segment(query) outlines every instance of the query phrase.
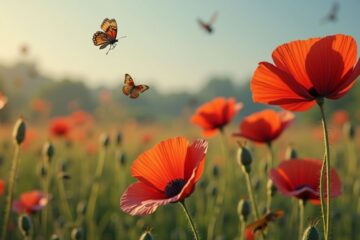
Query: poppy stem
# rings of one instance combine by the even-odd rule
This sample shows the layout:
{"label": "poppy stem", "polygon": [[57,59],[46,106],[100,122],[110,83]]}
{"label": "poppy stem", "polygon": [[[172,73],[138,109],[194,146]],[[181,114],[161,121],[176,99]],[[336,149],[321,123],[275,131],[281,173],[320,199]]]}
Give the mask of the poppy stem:
{"label": "poppy stem", "polygon": [[303,239],[302,238],[304,226],[304,200],[301,199],[297,202],[299,203],[299,240]]}
{"label": "poppy stem", "polygon": [[[268,165],[266,171],[266,181],[270,180],[269,179],[269,170],[273,168],[274,156],[274,152],[272,147],[272,143],[270,142],[267,143],[268,153]],[[269,191],[266,187],[266,200],[267,212],[269,212],[271,211],[271,207],[272,197],[271,191]]]}
{"label": "poppy stem", "polygon": [[6,239],[7,233],[7,228],[9,220],[12,207],[14,189],[15,187],[15,181],[17,173],[18,166],[19,164],[19,160],[20,144],[16,144],[15,146],[14,155],[12,162],[11,170],[9,178],[9,188],[6,203],[3,226],[2,235],[1,239]]}
{"label": "poppy stem", "polygon": [[194,237],[195,240],[200,240],[200,238],[198,232],[194,223],[189,213],[185,203],[185,200],[181,201],[179,201],[180,206],[181,205],[184,212],[188,220],[190,226],[192,230]]}
{"label": "poppy stem", "polygon": [[[325,161],[324,159],[323,165],[323,167],[325,163],[326,172],[326,199],[327,201],[326,216],[325,235],[324,233],[325,240],[328,240],[329,238],[330,229],[331,225],[331,208],[330,183],[331,179],[330,178],[330,158],[329,141],[327,124],[324,111],[324,100],[317,101],[320,108],[322,123],[324,135],[325,157]],[[325,170],[322,170],[322,173],[320,179],[320,187],[322,184],[324,172]],[[323,193],[323,189],[320,189],[320,193]],[[324,198],[322,201],[322,206],[324,202]]]}

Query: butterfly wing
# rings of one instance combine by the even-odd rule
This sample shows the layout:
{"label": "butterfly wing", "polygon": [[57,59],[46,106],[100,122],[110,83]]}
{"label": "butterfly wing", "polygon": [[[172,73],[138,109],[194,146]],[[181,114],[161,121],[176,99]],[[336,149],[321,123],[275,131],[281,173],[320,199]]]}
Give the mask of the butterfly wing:
{"label": "butterfly wing", "polygon": [[100,49],[102,49],[106,47],[109,43],[109,38],[107,34],[103,32],[99,31],[97,31],[93,36],[93,38],[92,39],[95,46],[100,46]]}
{"label": "butterfly wing", "polygon": [[145,91],[149,89],[149,86],[145,85],[138,85],[136,86],[135,86],[131,92],[130,97],[131,98],[135,98],[139,97],[139,94],[144,92]]}
{"label": "butterfly wing", "polygon": [[129,96],[130,95],[132,91],[135,86],[134,82],[132,78],[129,74],[125,74],[124,85],[122,91],[123,89],[123,93],[127,96]]}
{"label": "butterfly wing", "polygon": [[105,18],[102,23],[101,26],[101,28],[110,38],[115,39],[116,39],[117,35],[117,23],[115,19],[111,19]]}
{"label": "butterfly wing", "polygon": [[214,12],[214,13],[211,18],[208,24],[211,25],[213,25],[215,22],[218,16],[218,12]]}
{"label": "butterfly wing", "polygon": [[246,230],[249,231],[253,232],[254,233],[260,230],[261,230],[265,229],[268,223],[267,219],[264,217],[261,218],[251,223],[246,226]]}

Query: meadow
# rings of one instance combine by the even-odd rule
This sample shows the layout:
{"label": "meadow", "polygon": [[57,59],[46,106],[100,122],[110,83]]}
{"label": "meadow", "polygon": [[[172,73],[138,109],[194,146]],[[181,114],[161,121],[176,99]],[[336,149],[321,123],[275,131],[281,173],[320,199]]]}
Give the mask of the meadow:
{"label": "meadow", "polygon": [[[65,135],[52,133],[48,126],[51,121],[45,121],[41,124],[25,120],[27,129],[25,141],[20,148],[19,165],[14,198],[18,199],[21,193],[34,190],[46,191],[44,183],[47,176],[49,198],[48,205],[40,210],[29,214],[32,223],[29,238],[23,237],[17,225],[17,219],[22,213],[12,213],[8,227],[8,239],[48,239],[54,234],[61,239],[70,239],[73,229],[81,229],[83,239],[138,239],[147,230],[151,231],[152,239],[191,239],[192,233],[179,205],[174,203],[160,208],[153,214],[145,217],[133,217],[121,211],[119,207],[119,199],[129,184],[136,180],[130,176],[130,166],[138,155],[160,141],[178,135],[193,139],[201,137],[201,132],[189,122],[190,115],[164,124],[144,124],[131,119],[114,125],[97,123],[94,119],[83,121],[88,118],[78,119],[79,123],[71,126]],[[204,173],[187,203],[202,239],[242,239],[241,234],[243,228],[237,207],[240,200],[249,201],[244,174],[237,162],[238,139],[230,135],[238,130],[236,122],[225,128],[223,138],[220,134],[208,139],[209,144]],[[360,220],[360,183],[358,177],[359,164],[356,152],[359,147],[359,137],[351,138],[342,131],[344,122],[333,120],[330,126],[330,135],[334,136],[331,144],[333,161],[342,182],[342,195],[333,200],[333,239],[356,239],[360,232],[356,226]],[[323,151],[322,135],[318,125],[311,125],[296,121],[273,145],[275,166],[286,158],[286,150],[290,145],[296,150],[299,158],[320,158]],[[298,202],[277,192],[272,196],[272,209],[284,211],[284,216],[269,224],[267,231],[267,239],[298,239],[299,215]],[[264,166],[268,157],[267,145],[254,144],[246,142],[254,157],[250,176],[255,190],[255,195],[261,214],[266,212],[267,182]],[[1,126],[1,178],[7,182],[15,148],[12,138],[13,125],[9,123]],[[304,221],[305,226],[318,222],[321,217],[320,206],[306,203]],[[55,150],[48,167],[47,174],[41,172],[45,157],[42,150],[49,136]],[[98,183],[99,187],[93,217],[90,221],[87,217],[87,207],[92,189]],[[104,159],[104,168],[100,178],[96,178],[95,173],[102,158]],[[246,224],[254,220],[254,214],[250,211]],[[5,194],[0,199],[1,211],[5,205]],[[43,220],[45,208],[48,213],[46,224]],[[104,133],[110,142],[104,146]],[[222,183],[225,178],[227,182],[226,191]],[[317,224],[317,228],[321,233],[321,225]]]}

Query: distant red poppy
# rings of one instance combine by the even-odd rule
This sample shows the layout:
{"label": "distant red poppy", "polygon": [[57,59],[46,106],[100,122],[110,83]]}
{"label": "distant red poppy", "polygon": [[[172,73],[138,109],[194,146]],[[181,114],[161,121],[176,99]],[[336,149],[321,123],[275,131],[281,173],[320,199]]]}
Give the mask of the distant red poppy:
{"label": "distant red poppy", "polygon": [[5,185],[4,181],[0,179],[0,196],[2,196],[3,192],[4,194]]}
{"label": "distant red poppy", "polygon": [[23,148],[26,149],[30,147],[31,145],[35,143],[37,138],[38,138],[38,131],[37,133],[36,129],[32,128],[28,128],[26,131],[26,136],[24,141],[22,145]]}
{"label": "distant red poppy", "polygon": [[139,181],[131,185],[122,196],[120,200],[120,208],[125,212],[131,215],[147,215],[153,213],[159,206],[180,201],[190,196],[202,174],[204,166],[208,143],[204,140],[197,140],[190,145],[187,139],[183,137],[176,137],[161,142],[149,150],[140,155],[134,162],[131,168],[131,175],[139,180]]}
{"label": "distant red poppy", "polygon": [[[292,196],[299,199],[308,200],[314,204],[320,204],[320,199],[319,182],[322,164],[322,160],[312,159],[294,159],[292,160],[286,160],[281,163],[278,167],[270,170],[270,177],[274,184],[281,193],[287,196]],[[341,193],[341,183],[335,169],[332,168],[330,171],[331,177],[331,182],[330,197],[338,197]],[[326,191],[324,191],[324,195],[326,198]],[[324,180],[325,183],[325,177]]]}
{"label": "distant red poppy", "polygon": [[[339,141],[343,135],[342,130],[339,128],[330,128],[328,132],[329,143],[331,144],[335,144],[339,142]],[[314,127],[313,129],[313,138],[317,140],[322,141],[324,140],[324,136],[323,129],[321,125]]]}
{"label": "distant red poppy", "polygon": [[66,137],[68,134],[71,128],[71,123],[67,117],[59,117],[53,119],[50,124],[50,129],[49,129],[52,135],[59,137]]}
{"label": "distant red poppy", "polygon": [[13,210],[17,212],[18,213],[26,213],[31,214],[39,211],[44,208],[47,204],[48,203],[48,199],[44,193],[34,190],[36,191],[33,191],[25,192],[20,195],[20,199],[18,201],[14,201],[13,206]]}
{"label": "distant red poppy", "polygon": [[191,118],[191,122],[199,126],[203,129],[203,134],[208,137],[212,136],[219,130],[220,130],[230,122],[234,117],[236,113],[240,111],[242,107],[242,103],[236,103],[234,98],[226,99],[222,97],[218,97],[209,102],[202,105],[198,108],[196,112]]}
{"label": "distant red poppy", "polygon": [[345,123],[349,121],[350,118],[348,112],[345,110],[337,110],[332,114],[331,121],[332,124],[342,127]]}
{"label": "distant red poppy", "polygon": [[360,75],[360,62],[357,58],[357,48],[356,41],[350,36],[338,34],[321,38],[313,38],[305,40],[298,40],[284,44],[276,48],[272,55],[275,65],[268,62],[261,62],[255,72],[251,81],[251,88],[254,101],[267,104],[278,105],[285,109],[296,111],[304,111],[309,109],[316,103],[316,99],[323,98],[337,99],[343,96],[352,86],[357,77]]}
{"label": "distant red poppy", "polygon": [[239,126],[240,132],[232,135],[243,137],[252,141],[260,143],[267,143],[271,142],[280,136],[280,135],[293,121],[295,117],[293,113],[286,111],[277,112],[273,110],[270,109],[258,112],[245,117],[242,121]]}

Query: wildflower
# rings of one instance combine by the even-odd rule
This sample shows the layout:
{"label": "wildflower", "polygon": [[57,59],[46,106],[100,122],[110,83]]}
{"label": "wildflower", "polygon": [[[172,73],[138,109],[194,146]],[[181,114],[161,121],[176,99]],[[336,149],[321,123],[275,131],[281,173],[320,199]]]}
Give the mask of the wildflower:
{"label": "wildflower", "polygon": [[5,189],[5,185],[4,181],[0,179],[0,196],[2,196],[2,193],[3,195]]}
{"label": "wildflower", "polygon": [[309,109],[315,104],[317,100],[322,98],[337,99],[345,95],[353,85],[355,80],[360,74],[360,63],[357,58],[357,48],[356,41],[350,36],[338,34],[321,38],[312,38],[305,40],[299,40],[286,43],[276,48],[272,55],[274,64],[267,62],[260,62],[251,80],[251,88],[254,102],[277,105],[285,109],[296,111],[304,111]]}
{"label": "wildflower", "polygon": [[47,204],[48,203],[48,199],[45,195],[45,194],[39,191],[34,190],[34,191],[25,192],[20,195],[20,199],[18,201],[14,201],[13,206],[13,210],[17,212],[18,213],[26,213],[31,214],[39,211],[44,208]]}
{"label": "wildflower", "polygon": [[242,108],[242,103],[236,103],[234,98],[226,99],[222,97],[218,97],[209,102],[206,103],[199,107],[194,115],[192,116],[191,121],[195,124],[199,126],[203,129],[203,134],[208,137],[213,136],[218,130],[222,130],[234,117]]}
{"label": "wildflower", "polygon": [[161,142],[149,150],[140,155],[134,162],[131,168],[131,175],[139,180],[139,181],[129,186],[125,193],[122,196],[120,200],[120,208],[125,212],[131,215],[147,215],[153,213],[159,206],[181,201],[190,196],[194,190],[196,185],[202,174],[208,145],[206,141],[199,139],[190,144],[186,138],[182,137],[176,137]]}
{"label": "wildflower", "polygon": [[71,128],[71,124],[68,118],[64,117],[57,117],[59,118],[55,118],[51,121],[49,131],[50,129],[51,134],[57,137],[66,137],[69,133]]}
{"label": "wildflower", "polygon": [[244,118],[239,127],[241,132],[237,133],[233,133],[234,136],[240,136],[255,142],[262,143],[269,143],[278,138],[281,134],[293,121],[295,116],[291,112],[287,111],[276,112],[276,111],[270,109],[258,112]]}
{"label": "wildflower", "polygon": [[[284,161],[276,168],[270,170],[270,177],[276,187],[277,187],[278,191],[287,196],[292,196],[305,201],[308,200],[315,205],[320,203],[319,196],[320,198],[319,184],[322,162],[321,160],[313,159],[296,159],[294,160],[288,160]],[[330,197],[335,197],[341,195],[341,182],[334,168],[330,170],[331,178],[331,182]],[[326,196],[326,191],[324,191],[324,195]]]}

